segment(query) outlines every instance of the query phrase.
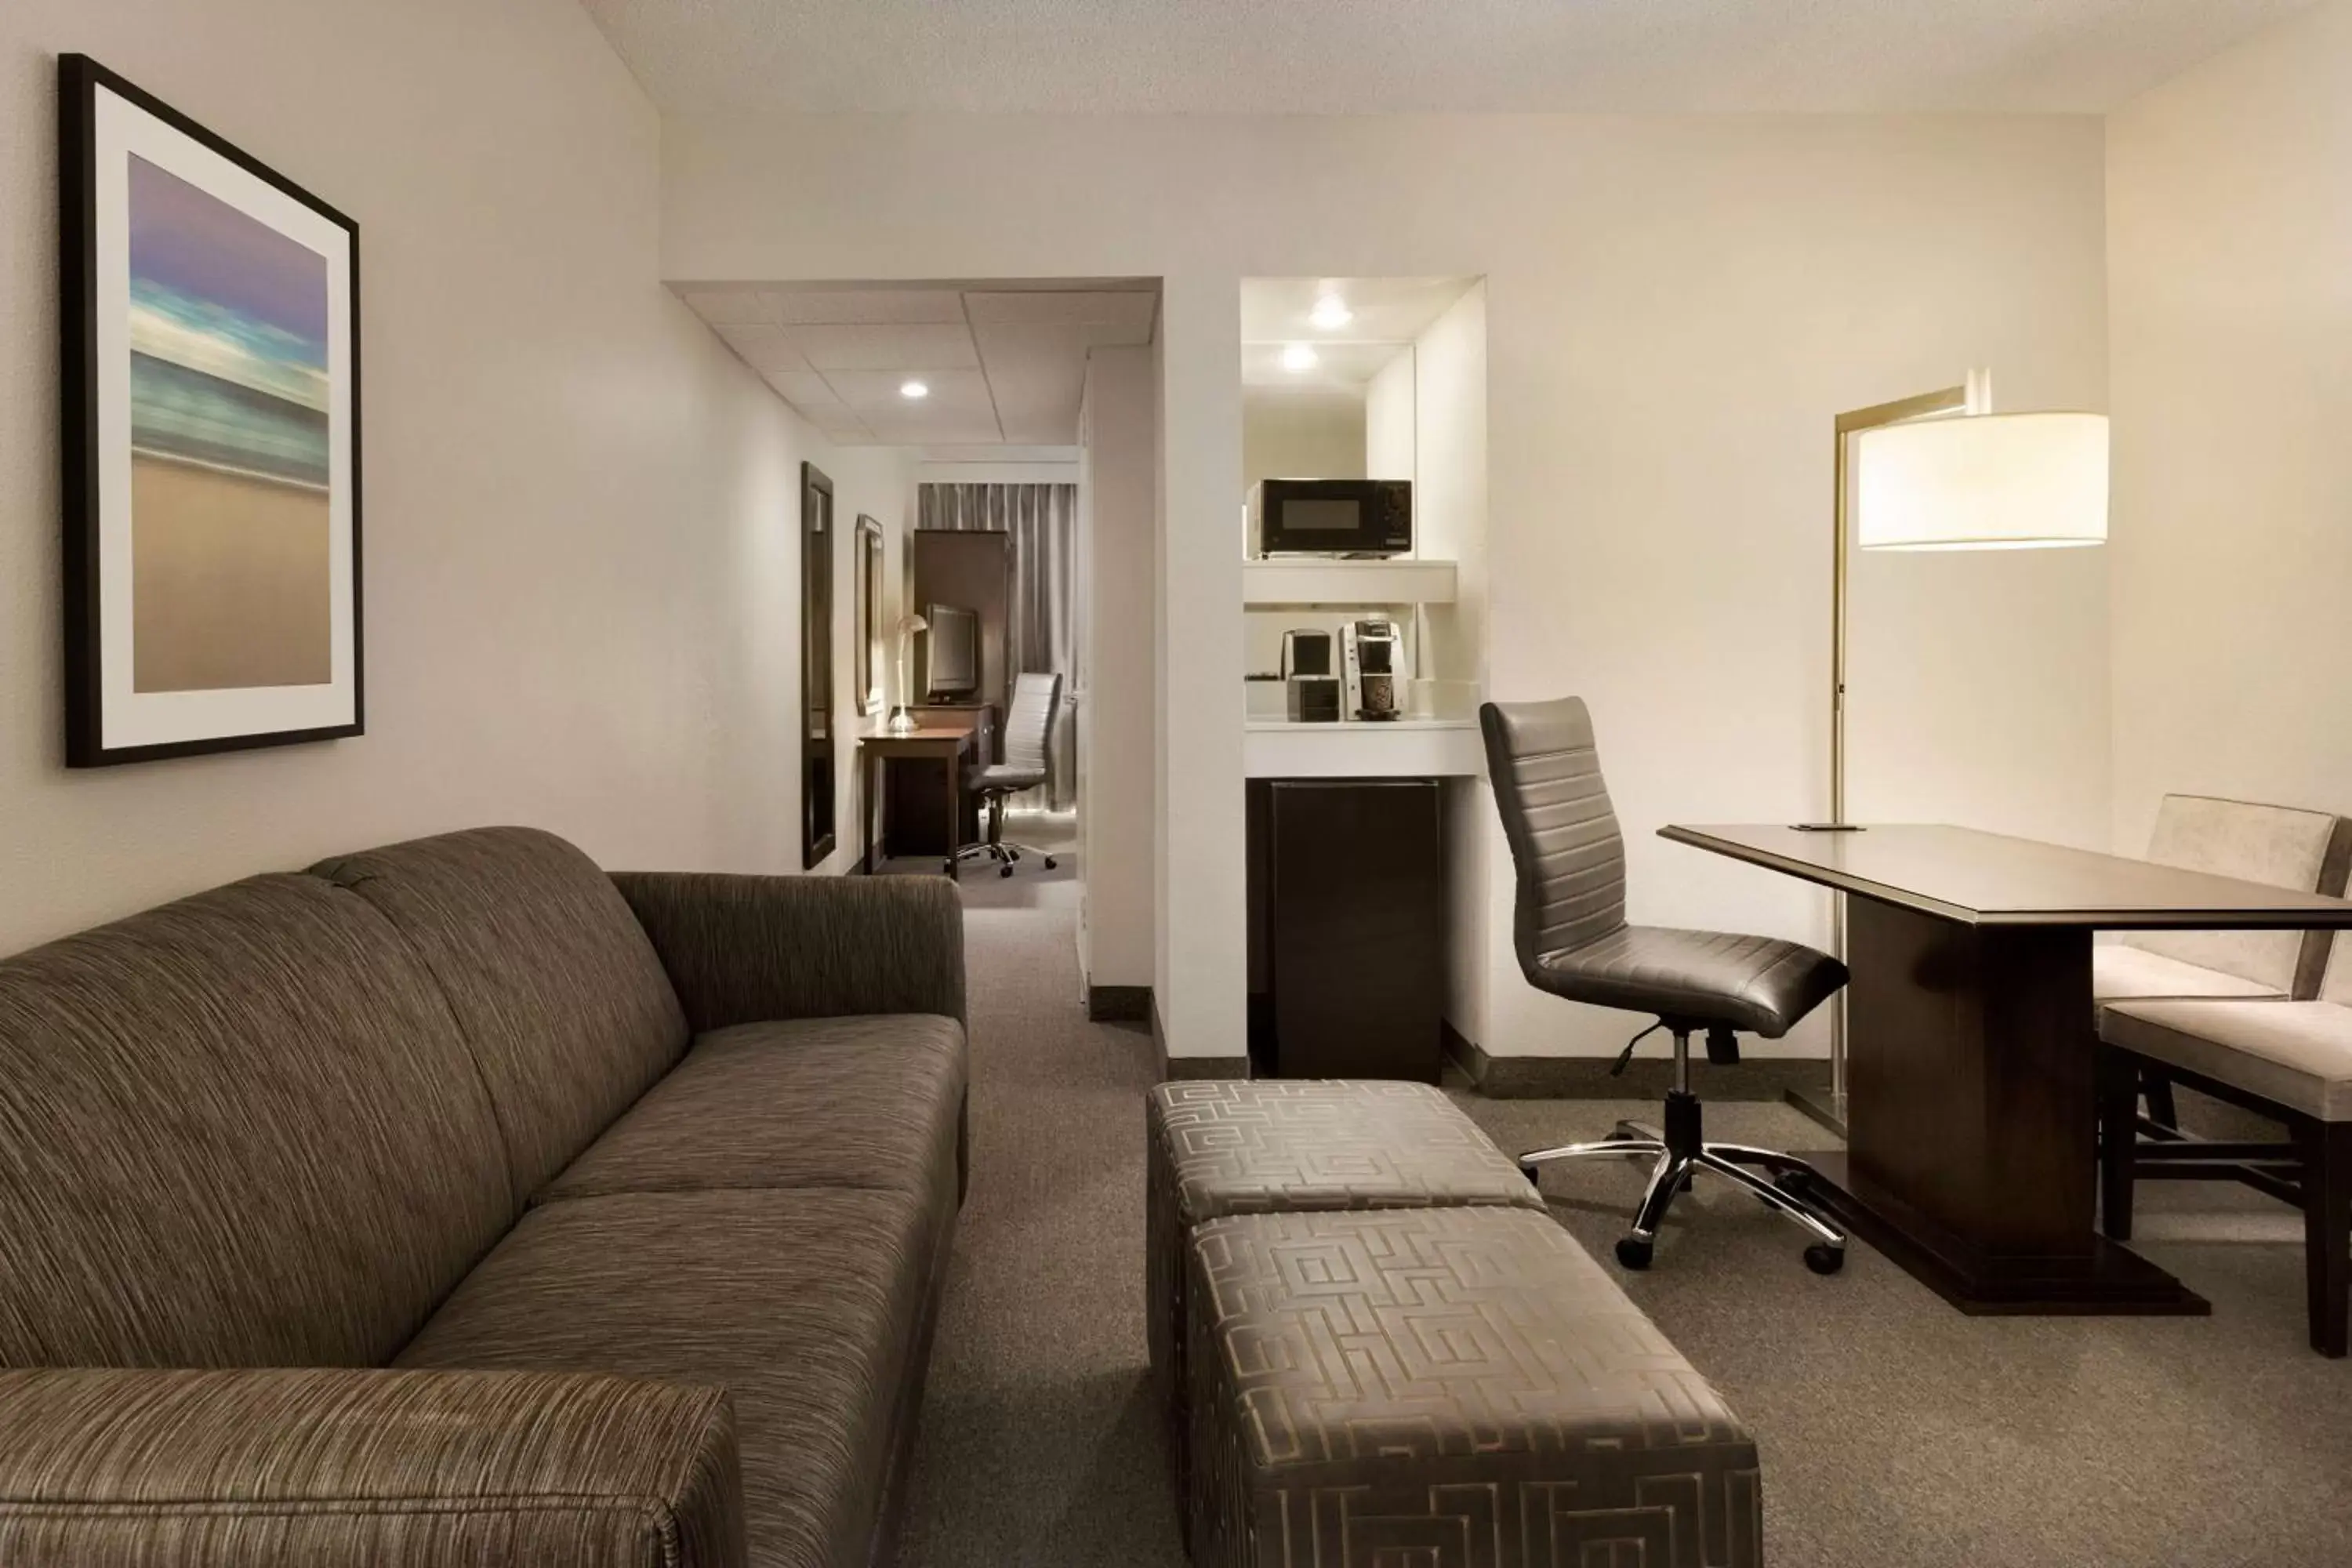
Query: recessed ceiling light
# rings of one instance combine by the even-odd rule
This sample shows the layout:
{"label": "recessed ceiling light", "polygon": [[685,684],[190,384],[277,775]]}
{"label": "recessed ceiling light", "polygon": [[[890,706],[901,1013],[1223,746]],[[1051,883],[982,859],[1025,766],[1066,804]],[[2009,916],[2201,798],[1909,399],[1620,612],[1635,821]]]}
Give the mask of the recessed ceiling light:
{"label": "recessed ceiling light", "polygon": [[1318,299],[1309,318],[1313,325],[1320,330],[1332,331],[1347,326],[1352,320],[1352,312],[1342,299],[1336,294],[1325,294]]}
{"label": "recessed ceiling light", "polygon": [[1284,369],[1295,373],[1303,373],[1314,369],[1318,362],[1318,357],[1313,348],[1301,342],[1286,346],[1280,357],[1280,363]]}
{"label": "recessed ceiling light", "polygon": [[928,396],[929,388],[924,382],[918,380],[908,380],[901,384],[899,391],[902,397],[912,400],[918,400]]}

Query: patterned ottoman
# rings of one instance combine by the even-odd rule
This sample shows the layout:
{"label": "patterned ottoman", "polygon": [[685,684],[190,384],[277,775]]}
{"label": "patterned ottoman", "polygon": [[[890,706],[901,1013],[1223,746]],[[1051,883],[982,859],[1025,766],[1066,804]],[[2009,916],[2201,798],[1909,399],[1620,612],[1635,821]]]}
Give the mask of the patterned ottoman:
{"label": "patterned ottoman", "polygon": [[1181,1494],[1188,1447],[1185,1308],[1187,1238],[1202,1221],[1244,1213],[1498,1205],[1544,1212],[1544,1202],[1518,1170],[1454,1104],[1433,1087],[1397,1080],[1180,1080],[1155,1086],[1147,1096],[1147,1311],[1151,1363],[1168,1418]]}
{"label": "patterned ottoman", "polygon": [[1756,1568],[1762,1557],[1757,1447],[1727,1405],[1591,1259],[1547,1216],[1502,1208],[1238,1215],[1199,1226],[1191,1245],[1193,1446],[1187,1507],[1195,1568],[1357,1568],[1392,1563],[1423,1568]]}

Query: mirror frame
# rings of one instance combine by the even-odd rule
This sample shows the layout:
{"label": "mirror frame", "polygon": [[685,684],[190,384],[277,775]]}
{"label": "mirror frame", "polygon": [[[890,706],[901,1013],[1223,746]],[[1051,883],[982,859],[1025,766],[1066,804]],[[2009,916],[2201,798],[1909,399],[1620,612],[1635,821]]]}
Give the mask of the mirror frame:
{"label": "mirror frame", "polygon": [[869,717],[887,706],[880,679],[884,662],[877,644],[884,620],[882,598],[886,547],[882,525],[871,516],[860,513],[856,520],[857,544],[854,641],[856,651],[856,702],[858,714]]}
{"label": "mirror frame", "polygon": [[833,481],[811,463],[803,462],[801,503],[802,653],[801,712],[803,870],[814,869],[835,847],[835,751],[834,718],[834,652]]}

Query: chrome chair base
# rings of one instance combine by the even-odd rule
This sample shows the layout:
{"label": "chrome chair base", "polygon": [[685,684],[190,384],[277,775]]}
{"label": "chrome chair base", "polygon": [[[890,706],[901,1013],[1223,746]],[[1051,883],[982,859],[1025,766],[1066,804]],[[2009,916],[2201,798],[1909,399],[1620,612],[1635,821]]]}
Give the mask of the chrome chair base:
{"label": "chrome chair base", "polygon": [[1616,1257],[1626,1268],[1645,1269],[1653,1259],[1655,1237],[1672,1202],[1702,1173],[1730,1182],[1790,1221],[1813,1239],[1803,1254],[1807,1266],[1820,1275],[1836,1273],[1843,1264],[1845,1237],[1792,1190],[1814,1173],[1803,1160],[1782,1152],[1739,1144],[1706,1142],[1700,1134],[1699,1101],[1685,1089],[1669,1092],[1665,1106],[1667,1127],[1664,1132],[1635,1122],[1621,1121],[1607,1139],[1529,1152],[1517,1157],[1520,1170],[1532,1184],[1542,1163],[1590,1158],[1652,1159],[1652,1173],[1629,1233],[1616,1243]]}
{"label": "chrome chair base", "polygon": [[1002,840],[995,842],[982,842],[962,847],[958,851],[958,859],[971,859],[986,857],[999,864],[1001,876],[1011,876],[1014,866],[1025,854],[1038,857],[1046,869],[1055,869],[1057,865],[1056,856],[1043,852],[1033,846],[1011,840]]}

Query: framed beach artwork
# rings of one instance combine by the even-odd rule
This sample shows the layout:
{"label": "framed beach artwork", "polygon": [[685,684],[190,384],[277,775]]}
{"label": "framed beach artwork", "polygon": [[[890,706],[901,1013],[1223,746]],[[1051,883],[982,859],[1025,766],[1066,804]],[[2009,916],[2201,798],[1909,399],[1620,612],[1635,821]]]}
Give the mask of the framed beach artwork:
{"label": "framed beach artwork", "polygon": [[362,731],[357,226],[329,205],[83,56],[59,60],[67,762],[89,766],[356,735]]}

